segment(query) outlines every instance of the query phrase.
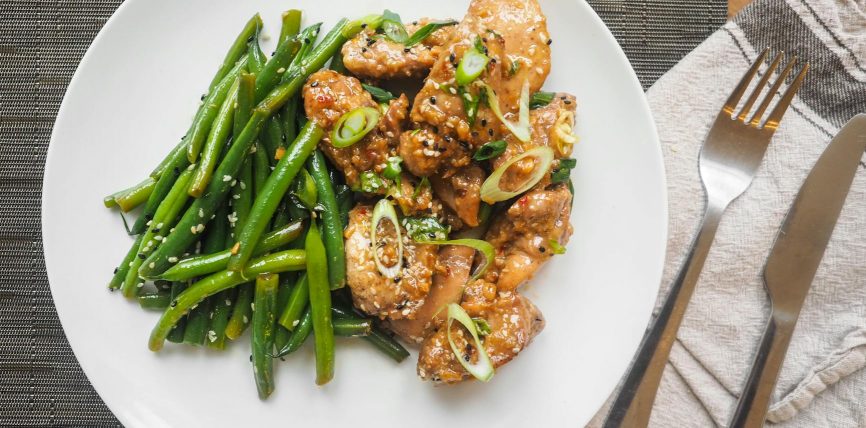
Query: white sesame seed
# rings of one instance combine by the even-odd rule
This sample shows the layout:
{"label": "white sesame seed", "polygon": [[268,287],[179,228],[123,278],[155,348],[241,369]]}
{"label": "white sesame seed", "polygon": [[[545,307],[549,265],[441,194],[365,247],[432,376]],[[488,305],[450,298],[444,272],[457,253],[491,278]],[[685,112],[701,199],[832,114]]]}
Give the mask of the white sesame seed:
{"label": "white sesame seed", "polygon": [[151,262],[148,266],[152,269],[155,268],[155,262]]}
{"label": "white sesame seed", "polygon": [[514,351],[512,352],[516,354],[520,352],[520,348],[519,347],[515,347],[511,350]]}
{"label": "white sesame seed", "polygon": [[198,212],[199,217],[202,218],[204,217],[204,212],[202,208],[200,208]]}
{"label": "white sesame seed", "polygon": [[233,178],[229,175],[224,175],[223,178],[223,182],[230,182],[232,179]]}
{"label": "white sesame seed", "polygon": [[230,306],[232,305],[232,301],[230,299],[226,299],[225,302],[226,306]]}
{"label": "white sesame seed", "polygon": [[247,316],[243,316],[243,320],[242,318],[244,324],[248,323],[248,319]]}
{"label": "white sesame seed", "polygon": [[295,327],[299,324],[299,320],[294,320],[292,324],[293,327]]}
{"label": "white sesame seed", "polygon": [[138,283],[136,287],[138,288],[142,288],[144,286],[144,282],[139,282],[141,283]]}
{"label": "white sesame seed", "polygon": [[232,198],[235,199],[235,200],[240,198],[240,195],[238,194],[232,195]]}
{"label": "white sesame seed", "polygon": [[208,333],[208,338],[210,342],[214,342],[217,340],[217,336],[215,331],[213,330],[209,330]]}
{"label": "white sesame seed", "polygon": [[152,224],[152,220],[149,220],[146,224],[146,226],[151,226]]}
{"label": "white sesame seed", "polygon": [[197,232],[197,230],[195,226],[192,226],[190,229],[190,230],[192,234],[196,234]]}
{"label": "white sesame seed", "polygon": [[535,71],[539,74],[544,74],[544,72],[543,68],[539,67],[536,67]]}
{"label": "white sesame seed", "polygon": [[171,257],[169,257],[168,260],[170,263],[174,263],[178,262],[178,258],[173,256]]}
{"label": "white sesame seed", "polygon": [[277,73],[281,74],[285,72],[287,70],[283,67],[282,67],[277,70]]}
{"label": "white sesame seed", "polygon": [[162,241],[164,238],[163,236],[159,235],[155,236],[154,235],[154,240],[158,241]]}
{"label": "white sesame seed", "polygon": [[241,190],[247,189],[246,188],[246,186],[244,182],[242,181],[239,182]]}
{"label": "white sesame seed", "polygon": [[250,303],[251,310],[255,311],[255,303],[253,302]]}
{"label": "white sesame seed", "polygon": [[449,91],[450,93],[455,95],[457,94],[457,90],[455,88],[451,87],[450,86]]}
{"label": "white sesame seed", "polygon": [[231,184],[229,185],[232,187],[233,187],[237,184],[237,180],[232,180]]}
{"label": "white sesame seed", "polygon": [[163,221],[162,223],[161,221],[160,223],[156,225],[157,229],[161,229],[164,225]]}
{"label": "white sesame seed", "polygon": [[199,232],[199,233],[204,231],[205,229],[205,228],[204,224],[198,224],[196,228],[196,231]]}

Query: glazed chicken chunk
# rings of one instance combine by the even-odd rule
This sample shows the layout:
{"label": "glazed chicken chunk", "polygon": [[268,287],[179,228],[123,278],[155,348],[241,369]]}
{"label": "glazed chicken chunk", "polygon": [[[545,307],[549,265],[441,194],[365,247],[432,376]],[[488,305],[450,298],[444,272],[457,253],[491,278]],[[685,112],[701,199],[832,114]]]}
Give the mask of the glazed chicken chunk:
{"label": "glazed chicken chunk", "polygon": [[[436,176],[446,178],[459,174],[457,170],[468,165],[475,150],[485,143],[502,139],[505,134],[500,122],[488,107],[481,103],[473,122],[467,114],[464,102],[469,98],[480,97],[482,91],[476,83],[459,88],[455,80],[456,70],[465,53],[479,44],[491,60],[479,79],[496,92],[502,112],[507,115],[517,113],[520,95],[525,84],[532,93],[541,88],[550,70],[550,38],[547,32],[546,20],[536,0],[474,0],[470,5],[467,15],[455,31],[454,37],[434,65],[412,107],[410,119],[420,131],[407,133],[401,138],[399,152],[410,172],[420,176]],[[458,212],[466,224],[477,224],[477,218],[470,217],[476,210]],[[474,188],[468,187],[456,191],[477,192]]]}
{"label": "glazed chicken chunk", "polygon": [[[362,78],[374,79],[416,78],[426,76],[433,65],[454,33],[454,26],[447,26],[438,29],[427,37],[420,43],[409,48],[381,37],[376,37],[375,32],[369,29],[363,31],[343,45],[342,52],[344,65],[353,74]],[[426,18],[405,25],[407,32],[410,36],[433,20]]]}
{"label": "glazed chicken chunk", "polygon": [[569,221],[571,210],[572,194],[563,183],[548,189],[539,186],[522,196],[502,215],[495,219],[485,238],[495,249],[495,270],[487,274],[488,279],[495,280],[500,290],[514,290],[532,277],[539,268],[554,255],[554,247],[566,245],[573,230]]}
{"label": "glazed chicken chunk", "polygon": [[390,267],[400,262],[397,258],[395,229],[389,221],[382,221],[376,231],[383,244],[373,249],[371,235],[372,217],[373,207],[361,204],[352,209],[349,214],[349,224],[345,231],[345,246],[347,269],[347,282],[351,292],[355,306],[367,314],[381,318],[400,319],[414,319],[416,313],[423,305],[430,290],[438,251],[437,246],[417,244],[407,237],[404,229],[400,226],[403,239],[403,266],[394,278],[388,278],[381,273],[373,257],[373,252],[377,251],[382,264]]}
{"label": "glazed chicken chunk", "polygon": [[357,143],[345,148],[337,148],[332,145],[330,139],[330,132],[343,115],[359,107],[367,107],[378,108],[371,95],[363,89],[360,81],[353,77],[343,75],[330,70],[322,70],[312,75],[308,80],[303,90],[304,106],[308,118],[314,121],[327,132],[319,146],[326,155],[345,175],[347,184],[356,189],[362,173],[366,171],[380,172],[385,168],[387,159],[395,155],[403,125],[407,116],[408,100],[405,95],[390,101],[389,105],[375,129]]}
{"label": "glazed chicken chunk", "polygon": [[[500,367],[516,357],[544,327],[544,317],[531,301],[515,292],[505,291],[500,293],[493,284],[478,280],[468,285],[462,306],[470,317],[483,319],[490,328],[490,332],[482,337],[483,347],[495,368]],[[458,361],[447,339],[447,325],[442,324],[439,329],[427,337],[421,346],[417,368],[418,374],[422,379],[449,384],[457,383],[471,376]],[[451,334],[456,346],[463,351],[464,356],[472,363],[477,362],[478,355],[473,339],[458,322],[451,326]]]}

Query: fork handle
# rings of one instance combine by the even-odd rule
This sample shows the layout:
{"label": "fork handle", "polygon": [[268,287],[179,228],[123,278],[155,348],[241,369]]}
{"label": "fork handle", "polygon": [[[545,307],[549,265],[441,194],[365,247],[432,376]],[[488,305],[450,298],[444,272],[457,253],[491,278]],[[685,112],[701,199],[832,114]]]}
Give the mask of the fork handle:
{"label": "fork handle", "polygon": [[619,427],[636,428],[644,427],[648,425],[655,397],[672,347],[685,312],[696,285],[716,232],[726,204],[715,203],[711,200],[708,204],[700,229],[668,295],[656,318],[652,321],[638,349],[630,368],[621,384],[621,388],[604,423],[604,428],[615,428]]}
{"label": "fork handle", "polygon": [[759,428],[763,426],[772,393],[775,387],[793,333],[794,327],[793,323],[778,320],[776,316],[771,316],[768,322],[762,339],[757,351],[748,379],[738,402],[737,408],[729,426],[733,428]]}

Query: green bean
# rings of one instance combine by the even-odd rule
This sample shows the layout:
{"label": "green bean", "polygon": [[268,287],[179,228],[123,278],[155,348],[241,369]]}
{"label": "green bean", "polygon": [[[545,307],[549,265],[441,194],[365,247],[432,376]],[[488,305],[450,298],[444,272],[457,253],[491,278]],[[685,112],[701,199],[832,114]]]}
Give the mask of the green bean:
{"label": "green bean", "polygon": [[255,381],[260,399],[267,399],[274,390],[273,371],[273,355],[275,310],[279,279],[278,275],[272,274],[262,274],[257,276],[255,284],[255,310],[253,314],[252,333],[252,352]]}
{"label": "green bean", "polygon": [[232,340],[237,340],[248,327],[252,311],[252,306],[254,295],[254,284],[250,283],[243,283],[237,287],[237,296],[229,319],[225,331],[225,336]]}
{"label": "green bean", "polygon": [[[184,146],[189,149],[193,138],[200,138],[202,142],[216,114],[215,108],[210,108],[215,102],[219,103],[216,107],[220,106],[222,101],[240,71],[246,65],[247,61],[245,57],[234,67],[205,99],[184,139]],[[179,150],[172,153],[172,158],[166,167],[166,171],[174,171],[175,175],[165,173],[161,175],[145,205],[142,214],[136,221],[131,230],[132,235],[142,233],[146,227],[146,223],[152,219],[155,211],[173,185],[176,179],[176,175],[189,166],[188,150]],[[192,242],[188,242],[181,251],[185,250]],[[213,114],[209,115],[210,110],[214,110]]]}
{"label": "green bean", "polygon": [[279,275],[279,284],[275,308],[274,327],[274,348],[281,349],[288,341],[290,334],[288,330],[279,325],[278,319],[283,310],[286,306],[290,295],[297,279],[297,273],[293,272],[287,272]]}
{"label": "green bean", "polygon": [[[185,316],[182,316],[176,321],[174,327],[170,331],[167,338],[170,342],[177,343],[182,343],[184,336],[186,322],[187,320]],[[182,282],[176,282],[172,284],[170,292],[171,301],[173,301],[187,288],[187,284]]]}
{"label": "green bean", "polygon": [[271,173],[271,168],[268,153],[264,145],[260,142],[256,142],[255,147],[255,153],[253,153],[253,170],[254,176],[253,180],[254,184],[254,193],[257,197],[261,192]]}
{"label": "green bean", "polygon": [[297,96],[289,100],[283,108],[281,112],[282,125],[285,141],[294,141],[297,136],[297,120],[296,120],[298,105]]}
{"label": "green bean", "polygon": [[[163,347],[166,337],[176,323],[186,315],[193,307],[204,299],[225,290],[230,289],[248,281],[244,276],[232,271],[222,271],[204,278],[193,284],[183,292],[173,299],[169,307],[163,314],[151,334],[148,347],[153,351],[158,351]],[[291,253],[279,252],[255,259],[246,267],[245,272],[252,276],[267,273],[279,273],[296,269]]]}
{"label": "green bean", "polygon": [[279,324],[289,331],[293,331],[299,323],[304,310],[307,306],[309,299],[309,289],[306,274],[302,274],[298,280],[290,295],[285,307],[279,319]]}
{"label": "green bean", "polygon": [[111,208],[117,206],[124,212],[128,212],[146,201],[152,192],[156,182],[153,178],[148,178],[136,185],[108,196],[104,198],[104,203],[107,208]]}
{"label": "green bean", "polygon": [[201,150],[220,108],[228,97],[230,89],[236,81],[238,76],[247,66],[247,59],[245,56],[213,89],[204,100],[200,115],[194,123],[190,133],[188,136],[187,159],[190,163],[196,162]]}
{"label": "green bean", "polygon": [[283,42],[279,43],[275,51],[257,76],[256,87],[256,100],[260,101],[276,86],[287,69],[292,59],[297,53],[300,46],[299,38],[306,37],[317,34],[320,23],[306,29],[297,37],[290,37]]}
{"label": "green bean", "polygon": [[228,270],[239,271],[245,265],[252,255],[255,246],[250,243],[258,242],[259,238],[267,227],[283,196],[302,167],[303,163],[318,143],[323,134],[323,130],[311,120],[308,125],[302,130],[301,134],[281,159],[261,190],[261,194],[257,197],[249,218],[237,239],[239,246],[238,252],[229,259]]}
{"label": "green bean", "polygon": [[341,224],[344,230],[348,225],[348,218],[349,212],[352,208],[354,202],[353,199],[353,193],[348,185],[340,184],[335,190],[337,201],[338,201]]}
{"label": "green bean", "polygon": [[328,285],[328,269],[325,248],[315,222],[311,222],[305,242],[305,248],[307,252],[307,279],[309,290],[309,296],[315,340],[316,368],[316,383],[320,385],[327,384],[334,376],[334,334],[332,322],[330,289]]}
{"label": "green bean", "polygon": [[155,292],[150,292],[139,295],[138,300],[140,307],[147,310],[156,310],[161,311],[168,307],[171,300],[171,295],[170,291],[159,291]]}
{"label": "green bean", "polygon": [[285,43],[288,39],[297,35],[300,29],[302,15],[302,11],[296,9],[292,9],[282,13],[281,17],[282,19],[281,33],[280,34],[279,43]]}
{"label": "green bean", "polygon": [[[257,137],[265,121],[299,91],[309,75],[320,68],[346,40],[358,32],[348,30],[348,21],[343,19],[339,23],[307,57],[303,59],[296,71],[291,71],[291,75],[268,95],[257,107],[243,131],[227,152],[214,175],[223,179],[212,180],[205,194],[193,202],[176,227],[175,233],[170,236],[169,243],[161,245],[151,254],[141,272],[142,276],[154,276],[167,270],[170,266],[169,257],[179,257],[197,238],[197,226],[201,224],[200,219],[209,217],[226,196],[230,187],[225,177],[231,178],[239,172],[242,163],[251,146]],[[287,155],[284,160],[291,157]]]}
{"label": "green bean", "polygon": [[131,298],[137,295],[139,289],[143,286],[144,282],[139,272],[143,265],[145,256],[151,252],[154,246],[158,247],[168,233],[166,229],[170,229],[173,222],[186,203],[188,198],[187,190],[193,173],[192,169],[187,169],[180,175],[163,201],[156,210],[149,227],[144,233],[136,256],[132,261],[121,288],[122,293],[126,297]]}
{"label": "green bean", "polygon": [[347,318],[345,319],[334,319],[333,324],[334,335],[344,337],[364,337],[372,334],[372,321],[368,319]]}
{"label": "green bean", "polygon": [[403,361],[409,356],[409,352],[399,343],[389,335],[378,328],[374,328],[369,336],[365,336],[362,338],[368,342],[398,363]]}
{"label": "green bean", "polygon": [[158,180],[168,169],[170,164],[177,154],[179,152],[184,152],[186,148],[185,135],[180,141],[152,171],[149,176],[155,180]]}
{"label": "green bean", "polygon": [[255,90],[255,84],[256,74],[242,73],[239,76],[237,96],[237,101],[235,108],[232,141],[237,140],[245,125],[249,120],[255,104],[254,98]]}
{"label": "green bean", "polygon": [[308,158],[307,168],[312,177],[318,192],[318,203],[324,208],[321,212],[322,224],[322,233],[328,261],[328,270],[330,289],[332,290],[344,287],[346,279],[346,265],[342,221],[340,213],[340,208],[337,202],[324,156],[321,151],[317,150]]}
{"label": "green bean", "polygon": [[267,156],[270,164],[273,165],[277,163],[276,154],[277,150],[282,144],[283,132],[279,115],[274,115],[268,120],[261,138],[260,139],[264,144],[267,151]]}
{"label": "green bean", "polygon": [[[232,251],[228,249],[215,253],[198,256],[182,260],[157,278],[174,281],[179,281],[220,271],[225,269]],[[296,221],[273,231],[264,236],[255,249],[254,256],[258,256],[274,250],[296,240],[304,229],[302,221]],[[305,263],[305,259],[301,256],[300,263]]]}
{"label": "green bean", "polygon": [[115,268],[113,276],[108,286],[109,290],[113,291],[119,289],[122,285],[129,270],[134,260],[137,256],[139,248],[144,237],[144,234],[139,234],[132,245],[124,258],[121,262],[119,266]]}
{"label": "green bean", "polygon": [[245,161],[234,187],[231,189],[232,217],[231,225],[232,237],[235,238],[240,232],[248,220],[254,199],[253,190],[254,183],[252,158],[248,157]]}
{"label": "green bean", "polygon": [[267,62],[267,58],[261,49],[258,37],[251,40],[248,46],[248,60],[249,58],[248,66],[251,73],[258,75],[264,67],[265,63]]}
{"label": "green bean", "polygon": [[251,38],[256,38],[263,25],[261,18],[259,14],[255,14],[246,24],[231,46],[222,63],[209,86],[209,90],[212,91],[226,75],[230,73],[231,68],[242,58],[247,50],[247,44]]}
{"label": "green bean", "polygon": [[219,109],[214,120],[203,148],[200,154],[201,158],[191,185],[189,191],[190,195],[194,197],[200,197],[212,178],[212,175],[229,134],[232,129],[235,110],[233,106],[237,103],[238,89],[239,82],[236,80],[229,90],[228,94]]}
{"label": "green bean", "polygon": [[209,327],[207,345],[209,348],[221,350],[225,348],[225,343],[226,337],[225,332],[236,296],[236,289],[229,289],[221,292],[211,298],[215,300],[213,304],[212,314]]}
{"label": "green bean", "polygon": [[[187,325],[184,334],[184,343],[199,346],[205,344],[208,334],[212,305],[212,299],[206,299],[191,311],[187,318]],[[228,229],[227,208],[224,204],[217,212],[216,216],[209,222],[209,229],[202,243],[202,252],[206,253],[212,253],[221,250],[225,245],[225,237]]]}
{"label": "green bean", "polygon": [[309,336],[313,329],[312,322],[312,315],[309,307],[304,312],[298,324],[291,334],[288,341],[277,353],[276,357],[282,357],[298,350]]}

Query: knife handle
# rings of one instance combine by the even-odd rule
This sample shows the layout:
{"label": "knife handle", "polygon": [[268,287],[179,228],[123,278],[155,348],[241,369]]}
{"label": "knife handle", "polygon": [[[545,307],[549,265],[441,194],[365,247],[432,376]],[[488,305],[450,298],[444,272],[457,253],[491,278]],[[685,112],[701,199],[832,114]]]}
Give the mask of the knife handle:
{"label": "knife handle", "polygon": [[693,242],[690,250],[659,312],[646,332],[603,425],[604,428],[640,428],[648,426],[653,405],[669,355],[689,302],[694,291],[720,222],[723,211],[727,205],[714,200],[709,200],[702,224]]}
{"label": "knife handle", "polygon": [[753,363],[749,376],[739,400],[736,410],[729,426],[733,428],[758,428],[763,427],[771,396],[774,389],[795,327],[790,322],[782,321],[773,314],[768,321],[764,334]]}

